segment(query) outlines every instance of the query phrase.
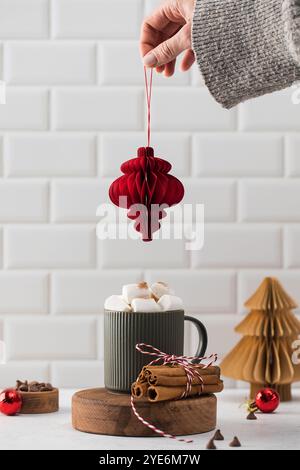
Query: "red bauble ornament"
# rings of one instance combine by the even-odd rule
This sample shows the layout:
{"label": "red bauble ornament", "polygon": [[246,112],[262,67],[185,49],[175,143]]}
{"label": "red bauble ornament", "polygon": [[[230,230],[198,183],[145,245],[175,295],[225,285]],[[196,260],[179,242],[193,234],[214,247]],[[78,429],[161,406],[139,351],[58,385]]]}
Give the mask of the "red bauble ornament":
{"label": "red bauble ornament", "polygon": [[266,388],[259,390],[256,395],[255,401],[256,405],[261,412],[266,413],[271,413],[275,410],[276,410],[279,405],[280,401],[280,397],[278,393],[274,390],[270,388]]}
{"label": "red bauble ornament", "polygon": [[121,166],[121,170],[124,174],[112,183],[109,190],[109,195],[112,202],[117,206],[128,209],[128,218],[136,220],[135,229],[140,232],[144,241],[151,241],[153,233],[160,228],[160,220],[166,216],[165,208],[178,204],[182,199],[184,195],[184,188],[181,182],[175,177],[169,174],[172,167],[170,163],[165,160],[154,156],[154,151],[152,147],[142,147],[138,149],[137,158],[124,162]]}
{"label": "red bauble ornament", "polygon": [[0,394],[0,410],[3,414],[11,416],[11,415],[15,415],[17,413],[21,410],[22,402],[22,398],[20,393],[16,390],[12,388],[11,388],[3,390]]}

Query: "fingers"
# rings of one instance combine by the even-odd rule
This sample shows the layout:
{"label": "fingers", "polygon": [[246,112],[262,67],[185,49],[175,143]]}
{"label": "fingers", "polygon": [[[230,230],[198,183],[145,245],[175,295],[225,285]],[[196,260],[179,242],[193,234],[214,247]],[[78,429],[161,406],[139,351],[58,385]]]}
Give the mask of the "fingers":
{"label": "fingers", "polygon": [[173,76],[173,75],[175,71],[176,60],[174,60],[166,64],[164,72],[165,77],[169,77]]}
{"label": "fingers", "polygon": [[[184,72],[190,69],[193,64],[195,61],[195,57],[194,53],[191,49],[187,49],[184,54],[180,65],[180,69]],[[164,72],[165,77],[170,77],[174,75],[176,63],[176,60],[174,60],[163,66],[156,67],[156,71],[159,73],[163,73]]]}
{"label": "fingers", "polygon": [[162,73],[164,71],[165,67],[165,65],[157,67],[156,68],[157,73]]}
{"label": "fingers", "polygon": [[191,28],[189,24],[184,25],[175,35],[161,43],[156,47],[146,54],[143,59],[145,66],[150,67],[159,67],[163,65],[167,64],[171,62],[182,52],[190,48],[191,44]]}
{"label": "fingers", "polygon": [[182,71],[188,71],[195,61],[195,57],[194,52],[190,49],[186,51],[182,60],[181,65],[180,67]]}
{"label": "fingers", "polygon": [[174,1],[170,0],[159,7],[143,22],[141,30],[140,45],[141,53],[142,57],[165,40],[173,36],[185,22],[184,20],[177,15],[174,16]]}

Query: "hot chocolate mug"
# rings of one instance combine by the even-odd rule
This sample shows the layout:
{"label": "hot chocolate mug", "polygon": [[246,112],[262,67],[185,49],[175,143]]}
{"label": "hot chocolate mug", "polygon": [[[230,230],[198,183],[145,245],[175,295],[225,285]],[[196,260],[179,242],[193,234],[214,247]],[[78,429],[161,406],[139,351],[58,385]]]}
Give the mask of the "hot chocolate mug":
{"label": "hot chocolate mug", "polygon": [[156,312],[125,312],[104,310],[104,365],[105,387],[112,391],[130,393],[131,385],[136,379],[143,366],[147,364],[155,358],[155,356],[144,355],[137,351],[135,347],[137,343],[144,343],[149,344],[168,354],[183,355],[184,345],[184,320],[190,321],[196,326],[199,337],[199,342],[195,357],[200,357],[204,356],[207,346],[207,332],[205,327],[198,319],[185,315],[183,310]]}

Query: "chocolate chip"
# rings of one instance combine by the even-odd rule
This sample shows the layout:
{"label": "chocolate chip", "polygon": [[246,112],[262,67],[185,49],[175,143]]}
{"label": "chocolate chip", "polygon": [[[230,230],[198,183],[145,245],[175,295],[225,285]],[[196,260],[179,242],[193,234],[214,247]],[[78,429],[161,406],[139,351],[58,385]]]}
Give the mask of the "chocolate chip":
{"label": "chocolate chip", "polygon": [[23,382],[19,380],[17,380],[16,383],[16,390],[24,391],[28,391],[28,381]]}
{"label": "chocolate chip", "polygon": [[212,439],[210,439],[206,446],[206,449],[211,450],[216,450],[217,448],[214,443],[214,440]]}
{"label": "chocolate chip", "polygon": [[25,392],[37,392],[44,391],[42,392],[48,391],[52,391],[53,389],[52,385],[49,383],[34,381],[28,383],[27,379],[25,382],[18,380],[16,382],[16,389]]}
{"label": "chocolate chip", "polygon": [[254,412],[250,412],[247,416],[247,418],[245,419],[250,420],[257,420],[257,418]]}
{"label": "chocolate chip", "polygon": [[224,440],[224,436],[222,435],[220,430],[218,429],[215,433],[213,439],[214,440],[220,441]]}
{"label": "chocolate chip", "polygon": [[241,444],[239,440],[235,435],[233,439],[230,443],[229,446],[232,447],[241,447]]}
{"label": "chocolate chip", "polygon": [[15,387],[18,391],[19,387],[24,383],[22,381],[18,380],[16,382],[16,387]]}

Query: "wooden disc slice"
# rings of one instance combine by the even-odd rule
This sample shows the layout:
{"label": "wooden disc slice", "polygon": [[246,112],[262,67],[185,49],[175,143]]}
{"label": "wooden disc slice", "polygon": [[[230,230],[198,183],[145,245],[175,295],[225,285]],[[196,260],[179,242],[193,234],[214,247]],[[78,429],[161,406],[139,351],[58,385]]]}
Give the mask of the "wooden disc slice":
{"label": "wooden disc slice", "polygon": [[58,411],[59,407],[59,393],[58,389],[53,389],[52,391],[38,392],[20,392],[22,396],[22,405],[20,413],[23,414],[35,414],[50,413]]}
{"label": "wooden disc slice", "polygon": [[[74,428],[82,432],[120,436],[131,436],[152,437],[158,435],[141,423],[132,412],[130,401],[130,395],[112,393],[103,388],[98,388],[79,391],[72,396],[72,423]],[[175,435],[188,435],[202,433],[213,430],[216,425],[216,408],[217,400],[214,394],[173,401],[154,403],[135,401],[136,409],[141,416],[152,424],[166,432]]]}

